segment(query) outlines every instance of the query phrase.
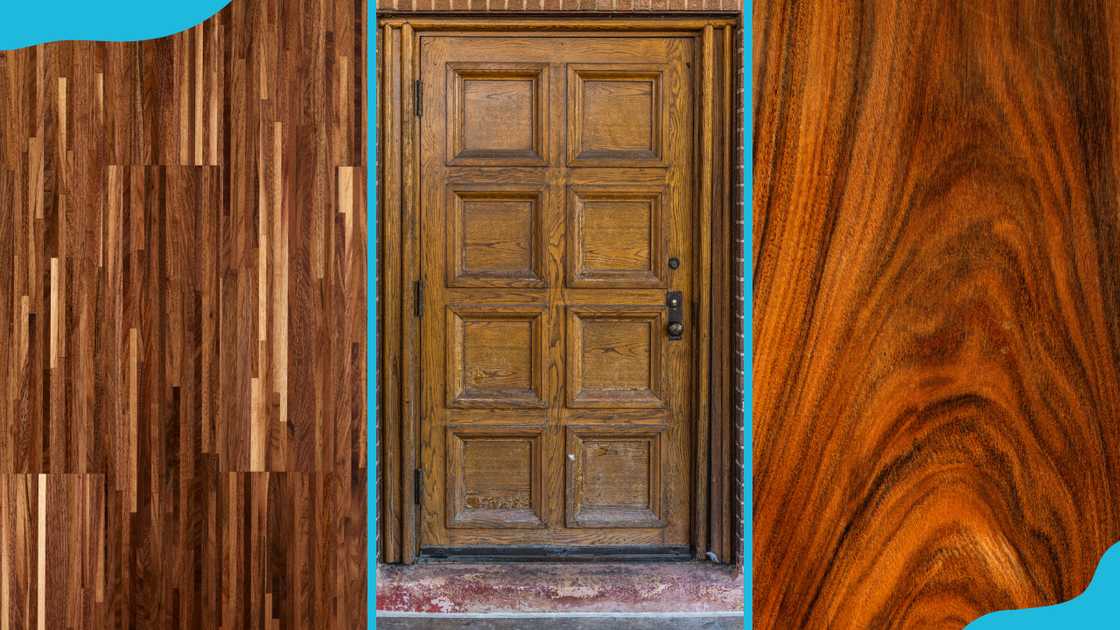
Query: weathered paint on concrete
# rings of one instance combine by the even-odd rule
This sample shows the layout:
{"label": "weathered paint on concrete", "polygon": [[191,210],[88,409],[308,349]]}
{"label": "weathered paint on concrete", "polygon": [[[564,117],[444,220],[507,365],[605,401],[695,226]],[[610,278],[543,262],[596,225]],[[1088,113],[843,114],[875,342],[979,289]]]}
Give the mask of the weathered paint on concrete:
{"label": "weathered paint on concrete", "polygon": [[565,563],[519,563],[497,564],[428,563],[409,566],[379,565],[377,577],[377,611],[449,613],[552,612],[710,612],[743,611],[743,576],[742,571],[706,562],[634,564],[608,563],[581,564]]}

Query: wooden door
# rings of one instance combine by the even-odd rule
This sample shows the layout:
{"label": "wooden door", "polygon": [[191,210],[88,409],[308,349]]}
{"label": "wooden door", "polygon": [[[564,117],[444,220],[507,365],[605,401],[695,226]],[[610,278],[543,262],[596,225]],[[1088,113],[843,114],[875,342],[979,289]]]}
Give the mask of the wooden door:
{"label": "wooden door", "polygon": [[[568,547],[688,550],[694,330],[689,304],[694,300],[693,90],[690,69],[694,52],[691,38],[621,37],[546,34],[539,36],[426,36],[421,39],[420,164],[422,279],[421,549]],[[667,297],[672,290],[683,295],[684,331],[679,340],[670,339]]]}

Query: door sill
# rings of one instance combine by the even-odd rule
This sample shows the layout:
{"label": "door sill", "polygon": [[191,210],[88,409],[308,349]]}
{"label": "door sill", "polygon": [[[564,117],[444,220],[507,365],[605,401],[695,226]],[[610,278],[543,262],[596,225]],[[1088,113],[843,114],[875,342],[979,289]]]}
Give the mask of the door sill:
{"label": "door sill", "polygon": [[676,562],[693,560],[691,549],[686,545],[639,545],[635,546],[469,546],[461,547],[441,546],[421,548],[418,562],[469,562],[478,563],[521,562]]}

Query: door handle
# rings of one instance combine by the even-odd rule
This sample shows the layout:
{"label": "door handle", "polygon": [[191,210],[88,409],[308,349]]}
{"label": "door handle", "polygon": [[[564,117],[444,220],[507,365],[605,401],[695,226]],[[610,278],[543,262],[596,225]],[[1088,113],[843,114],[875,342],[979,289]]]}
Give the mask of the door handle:
{"label": "door handle", "polygon": [[670,291],[667,295],[666,302],[668,309],[668,317],[667,332],[670,340],[678,340],[682,339],[684,330],[683,319],[683,296],[682,292],[676,291]]}

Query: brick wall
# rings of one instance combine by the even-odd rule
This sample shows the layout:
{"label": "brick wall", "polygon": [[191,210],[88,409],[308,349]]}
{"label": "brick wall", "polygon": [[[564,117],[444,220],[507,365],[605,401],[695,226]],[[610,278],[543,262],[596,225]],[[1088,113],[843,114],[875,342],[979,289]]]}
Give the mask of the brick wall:
{"label": "brick wall", "polygon": [[[733,432],[735,436],[743,436],[745,413],[743,401],[744,374],[743,363],[745,322],[744,317],[744,218],[744,184],[744,122],[745,78],[742,64],[744,57],[744,33],[741,25],[738,31],[738,43],[736,56],[739,61],[735,90],[737,152],[735,196],[736,218],[733,228],[734,247],[732,271],[735,277],[735,324],[737,328],[734,345],[736,367],[734,371],[735,399],[733,419]],[[740,491],[736,503],[735,520],[738,525],[736,537],[736,563],[742,566],[744,547],[743,533],[744,503],[743,469],[745,452],[745,444],[741,441],[737,444],[735,462],[736,477]]]}
{"label": "brick wall", "polygon": [[[652,12],[742,12],[744,0],[377,0],[377,12],[522,12],[575,11],[641,14]],[[745,414],[743,404],[744,373],[742,367],[744,344],[743,286],[744,238],[744,165],[741,159],[735,164],[737,219],[734,224],[733,266],[736,308],[735,365],[734,374],[735,392],[733,430],[735,436],[743,436]],[[737,525],[735,557],[737,564],[742,564],[744,551],[743,520],[745,514],[742,473],[745,453],[744,444],[740,442],[735,447],[735,478],[741,491],[734,506]],[[743,135],[744,113],[743,31],[741,24],[738,33],[735,103],[737,114],[737,155],[742,157],[744,150]],[[375,540],[378,560],[380,556],[380,542]],[[380,448],[380,426],[375,434]],[[381,472],[379,462],[377,471],[379,489]],[[380,532],[375,523],[374,532]]]}
{"label": "brick wall", "polygon": [[560,11],[626,12],[676,12],[695,11],[700,12],[731,11],[742,11],[743,0],[377,0],[378,11],[418,12],[423,11],[476,11],[481,12],[512,11],[523,12]]}
{"label": "brick wall", "polygon": [[[367,429],[367,450],[370,438],[374,441],[373,453],[380,454],[382,445],[382,419],[381,359],[380,348],[384,345],[381,324],[384,319],[381,307],[380,291],[376,291],[367,297],[367,308],[376,308],[378,327],[376,334],[378,349],[377,364],[366,368],[374,371],[375,402],[377,422],[371,438]],[[376,560],[380,563],[382,556],[382,549],[380,543],[380,527],[382,522],[381,499],[384,495],[382,480],[382,457],[378,457],[376,464],[376,486],[378,499],[373,522],[367,525],[372,533]],[[376,128],[372,137],[377,140],[376,154],[371,158],[375,160],[375,172],[380,174],[382,165],[382,148],[380,138],[380,116],[378,112],[368,112],[366,121],[372,121]],[[374,274],[377,287],[382,286],[382,259],[383,238],[378,233],[375,256],[375,269],[367,269],[367,274]],[[379,27],[375,32],[375,44],[377,59],[381,58],[382,42],[382,32]],[[376,80],[374,85],[379,86],[382,81],[381,62],[374,64],[371,54],[370,62],[373,66]],[[382,206],[382,187],[378,178],[375,194],[378,208]],[[368,102],[368,107],[372,108],[374,103]],[[372,222],[367,220],[367,227]]]}

